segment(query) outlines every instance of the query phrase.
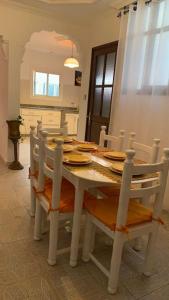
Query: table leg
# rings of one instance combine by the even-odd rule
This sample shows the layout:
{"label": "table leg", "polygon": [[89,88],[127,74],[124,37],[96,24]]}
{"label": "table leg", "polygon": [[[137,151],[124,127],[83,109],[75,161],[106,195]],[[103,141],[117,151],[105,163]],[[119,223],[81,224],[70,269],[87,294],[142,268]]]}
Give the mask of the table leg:
{"label": "table leg", "polygon": [[83,187],[79,184],[76,187],[75,191],[75,195],[74,212],[73,221],[72,234],[71,247],[70,260],[70,264],[73,268],[74,267],[77,265],[78,253],[79,246],[80,230],[81,221],[82,209],[83,205],[84,191]]}

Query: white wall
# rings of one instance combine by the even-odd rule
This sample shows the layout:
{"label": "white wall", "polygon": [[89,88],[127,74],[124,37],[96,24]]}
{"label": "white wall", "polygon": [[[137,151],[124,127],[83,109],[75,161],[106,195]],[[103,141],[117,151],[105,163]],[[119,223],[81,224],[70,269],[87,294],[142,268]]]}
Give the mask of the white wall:
{"label": "white wall", "polygon": [[82,95],[80,105],[80,119],[78,131],[78,138],[83,139],[85,135],[86,123],[87,104],[88,102],[88,94],[89,86],[90,72],[91,56],[92,48],[101,45],[118,40],[119,35],[120,23],[119,18],[117,18],[117,12],[112,9],[109,10],[109,11],[99,16],[93,21],[93,25],[90,29],[90,33],[87,46],[84,65],[85,65],[85,68],[83,72],[82,89]]}
{"label": "white wall", "polygon": [[113,126],[115,134],[122,128],[126,129],[127,132],[134,131],[136,132],[136,137],[139,141],[147,144],[152,146],[152,138],[160,138],[161,142],[161,147],[169,147],[169,137],[168,133],[169,123],[169,96],[152,96],[154,97],[143,95],[136,95],[133,97],[121,96],[117,104],[116,109]]}
{"label": "white wall", "polygon": [[[64,67],[64,61],[66,57],[57,55],[52,53],[45,53],[28,49],[26,49],[24,56],[24,60],[21,66],[21,79],[20,102],[23,104],[49,105],[54,106],[66,106],[75,107],[79,106],[80,97],[81,89],[79,86],[74,86],[75,75],[75,71],[76,70]],[[32,84],[33,80],[32,76],[34,70],[43,72],[59,74],[60,76],[60,97],[50,97],[46,98],[40,97],[33,97],[32,92]]]}
{"label": "white wall", "polygon": [[[83,69],[83,52],[85,53],[86,46],[87,32],[85,28],[76,26],[70,23],[68,19],[66,20],[61,19],[57,14],[55,18],[46,14],[36,12],[36,10],[26,9],[10,3],[2,1],[0,4],[0,32],[9,43],[9,54],[8,77],[8,119],[14,119],[18,116],[19,112],[20,98],[20,67],[24,52],[24,48],[30,37],[33,32],[39,32],[43,30],[50,31],[56,31],[56,32],[67,36],[77,44],[81,50],[81,69]],[[5,159],[11,161],[12,159],[9,153],[5,153]],[[8,142],[8,138],[6,134],[4,134],[4,143],[7,147]]]}
{"label": "white wall", "polygon": [[[68,19],[62,19],[57,14],[55,18],[46,14],[43,14],[34,10],[24,8],[10,4],[6,1],[2,1],[0,4],[0,32],[9,43],[9,69],[8,76],[8,119],[16,118],[19,113],[20,95],[20,67],[24,52],[24,48],[26,44],[30,39],[30,37],[34,32],[47,31],[55,31],[60,34],[65,35],[75,43],[80,50],[80,61],[81,63],[80,68],[82,71],[82,83],[80,107],[79,137],[83,138],[85,133],[87,104],[89,80],[91,53],[92,47],[113,41],[118,39],[119,29],[119,20],[116,16],[116,12],[112,9],[108,12],[99,16],[93,21],[93,25],[88,26],[86,21],[85,27],[72,24]],[[6,153],[6,159],[11,160],[8,155]],[[7,135],[5,138],[7,143]]]}
{"label": "white wall", "polygon": [[8,97],[7,92],[8,94],[8,63],[7,58],[5,55],[5,53],[2,45],[0,43],[0,155],[3,159],[4,161],[6,158],[7,148],[6,137],[8,133],[7,128],[6,119],[7,121],[7,113]]}
{"label": "white wall", "polygon": [[[136,132],[136,138],[138,141],[151,146],[153,138],[158,138],[161,140],[160,145],[161,149],[160,154],[160,158],[162,154],[162,149],[165,147],[169,147],[169,133],[168,135],[169,127],[169,96],[161,96],[163,97],[155,96],[151,97],[151,96],[138,95],[133,97],[122,96],[117,103],[113,124],[113,133],[118,134],[120,129],[125,129],[127,134],[132,131]],[[164,208],[169,209],[169,178],[168,180],[167,188],[165,196]]]}

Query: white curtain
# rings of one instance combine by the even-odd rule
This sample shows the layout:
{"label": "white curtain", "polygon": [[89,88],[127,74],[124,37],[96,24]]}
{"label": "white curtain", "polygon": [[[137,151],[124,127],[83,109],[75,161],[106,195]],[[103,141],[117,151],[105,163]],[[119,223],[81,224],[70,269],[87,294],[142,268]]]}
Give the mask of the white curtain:
{"label": "white curtain", "polygon": [[137,139],[141,142],[151,145],[154,137],[160,138],[162,146],[169,146],[169,56],[169,0],[165,0],[152,2],[145,6],[145,0],[138,0],[137,11],[133,11],[133,5],[131,5],[128,14],[122,15],[116,69],[115,85],[112,105],[110,133],[118,134],[119,130],[124,128],[127,131],[135,131],[137,135]]}
{"label": "white curtain", "polygon": [[145,5],[145,1],[141,0],[138,3],[137,11],[134,11],[132,6],[130,6],[128,28],[127,33],[125,61],[124,65],[123,84],[122,82],[123,93],[131,93],[155,95],[169,95],[169,0],[166,0],[155,2]]}
{"label": "white curtain", "polygon": [[[129,13],[121,17],[121,25],[119,41],[119,48],[116,66],[115,86],[112,104],[111,123],[111,133],[118,135],[120,129],[126,129],[126,134],[132,131],[136,132],[136,141],[149,145],[153,143],[152,138],[159,138],[161,141],[161,150],[165,147],[169,147],[169,0],[157,1],[145,6],[145,1],[139,0],[136,12],[131,4]],[[168,184],[165,203],[165,207],[169,209],[169,181]]]}

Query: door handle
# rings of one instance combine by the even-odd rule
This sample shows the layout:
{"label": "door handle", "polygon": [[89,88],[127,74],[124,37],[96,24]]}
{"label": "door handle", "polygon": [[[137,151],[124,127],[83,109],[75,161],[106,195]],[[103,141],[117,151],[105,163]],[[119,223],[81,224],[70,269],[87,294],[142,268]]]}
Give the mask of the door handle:
{"label": "door handle", "polygon": [[91,114],[89,114],[88,116],[87,114],[88,121],[90,124],[91,118]]}

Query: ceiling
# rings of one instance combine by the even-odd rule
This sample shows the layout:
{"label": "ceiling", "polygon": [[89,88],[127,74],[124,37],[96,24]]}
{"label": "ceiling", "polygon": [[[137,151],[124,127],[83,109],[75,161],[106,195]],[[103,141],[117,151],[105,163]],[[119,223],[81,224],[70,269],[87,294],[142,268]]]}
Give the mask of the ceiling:
{"label": "ceiling", "polygon": [[107,11],[110,11],[115,4],[116,7],[116,3],[123,1],[124,0],[4,0],[10,3],[21,5],[36,10],[40,10],[40,11],[45,13],[49,13],[54,16],[61,19],[66,18],[72,23],[81,25],[82,23],[87,24],[91,21],[92,21],[94,17]]}
{"label": "ceiling", "polygon": [[[40,32],[36,32],[32,34],[29,42],[27,43],[25,48],[31,50],[38,51],[46,53],[52,53],[61,56],[67,57],[71,55],[72,49],[72,41],[70,40],[65,36],[59,34],[55,32],[42,31]],[[75,44],[73,44],[73,52],[74,56],[78,56],[77,50]]]}

